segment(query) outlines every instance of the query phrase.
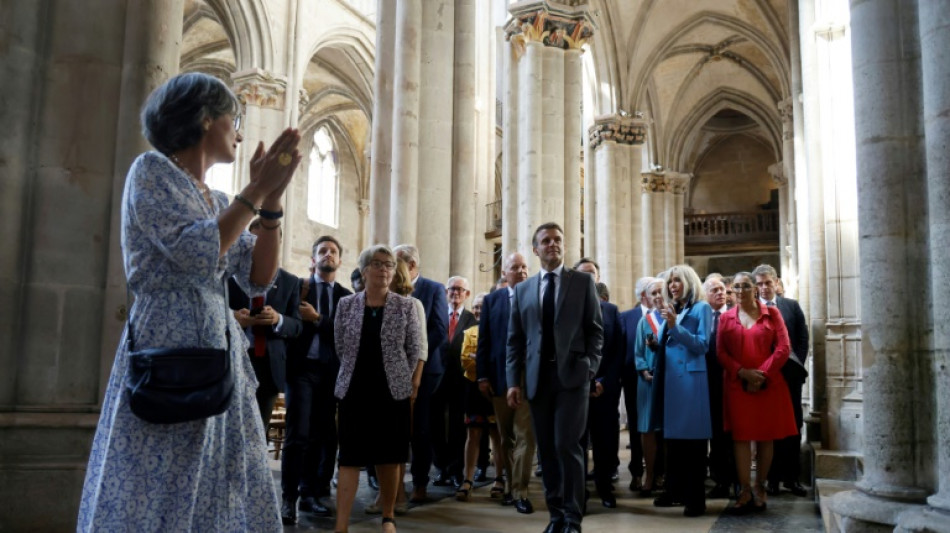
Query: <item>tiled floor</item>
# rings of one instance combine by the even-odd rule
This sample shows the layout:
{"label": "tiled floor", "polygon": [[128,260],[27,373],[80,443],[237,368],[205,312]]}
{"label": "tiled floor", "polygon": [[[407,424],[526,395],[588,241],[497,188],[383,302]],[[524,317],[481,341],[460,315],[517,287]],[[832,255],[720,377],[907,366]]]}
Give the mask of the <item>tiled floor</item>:
{"label": "tiled floor", "polygon": [[[582,524],[584,532],[592,533],[629,531],[646,532],[663,531],[688,533],[693,532],[824,532],[817,504],[810,498],[798,498],[786,492],[779,496],[770,497],[768,510],[760,514],[738,517],[721,514],[729,502],[724,499],[707,501],[707,514],[697,518],[682,517],[682,508],[654,508],[651,499],[637,498],[627,490],[630,480],[629,473],[621,467],[621,477],[617,484],[618,507],[614,509],[603,508],[595,494],[589,502],[589,511]],[[513,532],[541,532],[547,524],[548,516],[544,503],[539,479],[534,478],[532,499],[536,510],[532,515],[521,515],[511,507],[502,507],[488,496],[489,483],[481,484],[467,503],[454,500],[454,490],[430,486],[428,493],[433,502],[411,507],[407,515],[396,518],[399,531],[412,532],[502,533]],[[361,475],[361,485],[352,514],[350,532],[380,532],[380,518],[363,513],[363,508],[375,498],[375,493],[365,483],[365,475]],[[333,531],[333,518],[315,518],[301,513],[297,527],[285,527],[285,532],[308,531]],[[627,432],[621,434],[621,464],[626,466],[630,454],[625,448]],[[279,487],[279,462],[272,462]]]}

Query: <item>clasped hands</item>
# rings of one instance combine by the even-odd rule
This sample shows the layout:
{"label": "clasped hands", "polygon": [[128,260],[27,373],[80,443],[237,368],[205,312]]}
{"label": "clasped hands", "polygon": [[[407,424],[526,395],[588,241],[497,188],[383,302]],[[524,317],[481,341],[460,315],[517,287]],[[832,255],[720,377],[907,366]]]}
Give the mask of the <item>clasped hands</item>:
{"label": "clasped hands", "polygon": [[737,372],[737,376],[748,383],[746,388],[747,392],[756,392],[760,390],[765,382],[767,377],[763,371],[755,369],[750,369],[742,368]]}
{"label": "clasped hands", "polygon": [[250,160],[250,183],[248,188],[242,193],[256,205],[260,205],[264,209],[271,211],[281,211],[281,198],[302,158],[297,148],[300,140],[299,130],[292,128],[287,128],[279,135],[270,148],[265,151],[264,143],[260,141]]}

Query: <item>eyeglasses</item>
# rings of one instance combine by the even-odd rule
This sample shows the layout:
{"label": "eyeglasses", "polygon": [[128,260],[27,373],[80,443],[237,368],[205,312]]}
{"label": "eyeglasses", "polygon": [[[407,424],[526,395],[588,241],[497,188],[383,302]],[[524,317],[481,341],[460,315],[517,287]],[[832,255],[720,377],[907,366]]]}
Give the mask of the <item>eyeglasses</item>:
{"label": "eyeglasses", "polygon": [[449,292],[463,292],[467,290],[466,288],[462,287],[448,287],[446,290]]}
{"label": "eyeglasses", "polygon": [[741,292],[754,289],[754,285],[747,283],[745,284],[737,284],[733,285],[733,290],[737,292]]}
{"label": "eyeglasses", "polygon": [[238,113],[234,115],[233,123],[234,121],[234,127],[235,131],[240,131],[242,123],[242,113]]}
{"label": "eyeglasses", "polygon": [[385,261],[373,260],[369,262],[369,266],[375,269],[379,270],[384,269],[388,271],[394,270],[396,266],[396,263],[391,261]]}

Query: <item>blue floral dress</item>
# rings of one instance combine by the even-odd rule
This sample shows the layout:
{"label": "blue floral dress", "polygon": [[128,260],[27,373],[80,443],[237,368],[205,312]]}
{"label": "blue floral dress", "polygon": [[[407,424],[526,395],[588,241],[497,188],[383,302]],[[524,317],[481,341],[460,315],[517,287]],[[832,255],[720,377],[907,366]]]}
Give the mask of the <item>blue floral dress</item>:
{"label": "blue floral dress", "polygon": [[137,157],[128,174],[122,205],[122,245],[128,284],[136,299],[130,311],[136,349],[154,347],[225,347],[225,326],[230,330],[232,367],[235,374],[235,390],[230,407],[223,414],[203,420],[167,425],[150,424],[136,417],[129,409],[129,394],[124,385],[129,362],[124,334],[117,351],[89,460],[78,518],[77,531],[282,531],[277,495],[267,459],[264,430],[255,398],[257,382],[247,355],[247,340],[224,302],[223,282],[233,274],[248,294],[262,292],[267,288],[249,286],[251,254],[256,237],[245,231],[223,257],[219,258],[219,231],[215,215],[228,204],[224,194],[213,192],[215,207],[209,206],[193,181],[162,154],[149,152]]}

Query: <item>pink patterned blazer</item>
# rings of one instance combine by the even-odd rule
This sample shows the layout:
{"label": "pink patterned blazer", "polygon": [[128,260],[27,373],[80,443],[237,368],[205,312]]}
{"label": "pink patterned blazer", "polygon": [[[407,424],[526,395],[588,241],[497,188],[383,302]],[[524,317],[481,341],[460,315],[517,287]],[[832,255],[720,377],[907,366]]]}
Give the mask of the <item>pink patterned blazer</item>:
{"label": "pink patterned blazer", "polygon": [[[412,392],[412,375],[417,363],[421,349],[420,328],[418,314],[411,298],[388,292],[380,332],[383,362],[391,394],[396,401],[410,397]],[[365,293],[361,292],[338,300],[334,325],[336,351],[340,361],[340,367],[334,395],[341,400],[345,397],[352,377],[359,351],[365,306]]]}

